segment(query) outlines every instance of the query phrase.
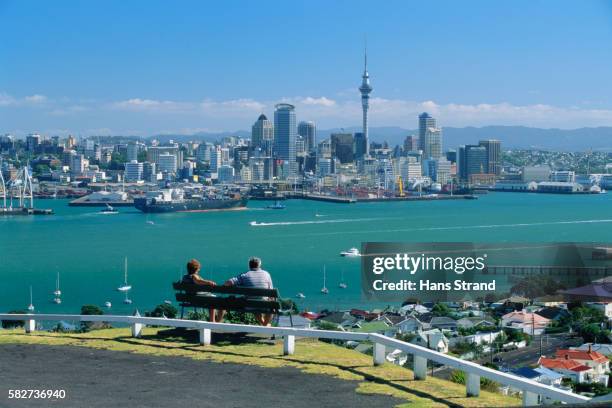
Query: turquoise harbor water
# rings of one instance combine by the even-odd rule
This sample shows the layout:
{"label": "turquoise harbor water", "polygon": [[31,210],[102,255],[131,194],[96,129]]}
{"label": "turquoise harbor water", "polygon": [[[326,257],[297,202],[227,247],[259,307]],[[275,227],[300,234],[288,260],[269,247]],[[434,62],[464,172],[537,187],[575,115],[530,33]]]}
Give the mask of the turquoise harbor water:
{"label": "turquoise harbor water", "polygon": [[[252,201],[245,211],[202,213],[144,214],[130,208],[120,208],[117,215],[100,215],[97,208],[67,207],[67,200],[39,200],[36,206],[55,209],[56,216],[0,218],[0,310],[25,309],[29,302],[29,285],[33,286],[34,305],[39,312],[78,312],[81,305],[88,303],[103,305],[105,301],[113,302],[112,313],[124,313],[148,310],[167,299],[174,300],[170,283],[179,277],[188,258],[198,258],[204,266],[203,275],[220,283],[229,277],[246,270],[247,259],[253,255],[260,256],[284,297],[293,297],[302,291],[307,299],[295,301],[309,308],[365,306],[360,295],[359,259],[340,258],[340,251],[359,246],[362,241],[399,241],[420,242],[443,241],[505,242],[610,241],[612,237],[612,194],[580,196],[509,193],[494,193],[472,200],[413,202],[363,203],[347,205],[297,200],[286,201],[286,210],[265,210],[267,203]],[[123,305],[123,295],[115,290],[123,281],[124,256],[128,257],[132,305]],[[63,304],[58,305],[51,303],[57,271],[60,275]],[[328,296],[321,294],[323,264],[327,267]],[[342,273],[349,288],[338,288]],[[250,226],[251,221],[268,224],[263,226]]]}

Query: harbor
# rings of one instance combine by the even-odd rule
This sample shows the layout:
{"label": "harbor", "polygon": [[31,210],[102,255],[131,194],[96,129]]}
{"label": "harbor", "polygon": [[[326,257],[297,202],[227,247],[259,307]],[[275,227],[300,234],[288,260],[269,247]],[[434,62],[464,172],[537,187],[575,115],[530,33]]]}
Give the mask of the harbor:
{"label": "harbor", "polygon": [[19,216],[42,215],[49,215],[53,214],[53,209],[40,209],[34,207],[34,198],[32,184],[32,178],[27,167],[21,168],[16,177],[7,184],[1,171],[0,172],[0,200],[1,198],[0,216]]}

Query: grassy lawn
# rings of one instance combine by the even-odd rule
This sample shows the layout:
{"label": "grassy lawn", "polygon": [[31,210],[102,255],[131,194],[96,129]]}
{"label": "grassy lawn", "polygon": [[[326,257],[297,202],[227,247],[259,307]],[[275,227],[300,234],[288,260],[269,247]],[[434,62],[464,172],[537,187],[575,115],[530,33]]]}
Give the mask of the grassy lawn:
{"label": "grassy lawn", "polygon": [[0,330],[0,344],[18,343],[79,346],[162,356],[181,356],[196,359],[270,367],[293,366],[307,373],[316,373],[359,382],[357,392],[369,394],[380,394],[391,395],[406,401],[403,407],[435,407],[452,406],[483,407],[520,406],[519,399],[498,394],[482,391],[479,398],[466,398],[465,393],[465,386],[430,377],[425,381],[414,381],[410,370],[390,364],[377,367],[372,367],[372,357],[341,347],[311,339],[304,339],[296,342],[296,353],[292,356],[282,356],[282,343],[264,344],[252,341],[236,342],[213,336],[213,346],[200,346],[195,341],[195,336],[181,337],[165,333],[165,329],[145,328],[141,338],[132,338],[128,328],[97,330],[86,333],[63,333],[37,332],[27,335],[22,330]]}

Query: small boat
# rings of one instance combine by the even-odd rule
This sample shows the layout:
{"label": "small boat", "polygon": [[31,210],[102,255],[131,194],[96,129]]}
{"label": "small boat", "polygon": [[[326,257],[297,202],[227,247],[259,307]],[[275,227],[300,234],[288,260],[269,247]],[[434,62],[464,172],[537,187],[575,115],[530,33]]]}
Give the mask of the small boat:
{"label": "small boat", "polygon": [[104,304],[105,307],[107,308],[111,308],[112,306],[111,302],[110,301],[106,301]]}
{"label": "small boat", "polygon": [[118,212],[118,210],[117,210],[108,204],[106,204],[106,208],[103,209],[99,212],[102,214],[117,214]]}
{"label": "small boat", "polygon": [[339,288],[344,289],[348,288],[347,287],[347,285],[344,281],[344,271],[342,271],[341,274],[341,282],[339,284]]}
{"label": "small boat", "polygon": [[121,292],[125,292],[129,291],[132,287],[132,286],[128,284],[127,279],[128,272],[127,263],[127,256],[124,261],[124,284],[118,287],[117,290]]}
{"label": "small boat", "polygon": [[306,296],[302,293],[300,292],[296,294],[296,298],[300,299],[304,299]]}
{"label": "small boat", "polygon": [[323,272],[323,286],[321,290],[321,293],[324,294],[328,294],[329,292],[328,288],[326,286],[326,269],[324,265]]}
{"label": "small boat", "polygon": [[61,298],[57,297],[56,296],[53,300],[53,303],[57,304],[61,304],[62,303]]}
{"label": "small boat", "polygon": [[54,292],[52,293],[57,297],[61,296],[62,293],[60,289],[59,282],[59,272],[57,273],[56,282],[56,288]]}
{"label": "small boat", "polygon": [[30,286],[30,303],[27,309],[31,312],[35,310],[35,308],[33,304],[33,297],[32,290],[32,286]]}
{"label": "small boat", "polygon": [[132,304],[132,300],[128,298],[128,293],[127,290],[125,293],[125,297],[123,301],[124,304]]}
{"label": "small boat", "polygon": [[147,224],[151,225],[155,225],[156,224],[152,221],[146,221]]}
{"label": "small boat", "polygon": [[269,209],[274,209],[276,210],[281,209],[285,209],[286,207],[286,206],[282,204],[278,201],[276,201],[275,204],[267,206],[266,208]]}
{"label": "small boat", "polygon": [[171,305],[172,303],[172,301],[168,300],[164,300],[164,304]]}
{"label": "small boat", "polygon": [[360,257],[361,255],[358,249],[356,248],[350,248],[349,250],[340,252],[340,255],[344,257]]}
{"label": "small boat", "polygon": [[262,226],[266,225],[265,223],[261,223],[256,221],[251,221],[249,224],[249,225],[254,226]]}

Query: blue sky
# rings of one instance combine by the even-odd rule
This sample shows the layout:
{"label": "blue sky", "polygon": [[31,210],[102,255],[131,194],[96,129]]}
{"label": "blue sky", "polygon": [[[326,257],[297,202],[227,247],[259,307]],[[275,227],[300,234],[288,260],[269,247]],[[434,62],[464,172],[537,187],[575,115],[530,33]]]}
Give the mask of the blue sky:
{"label": "blue sky", "polygon": [[285,100],[296,104],[298,120],[315,120],[321,128],[354,126],[361,123],[358,88],[362,71],[364,39],[367,35],[370,74],[373,83],[371,125],[416,128],[416,113],[430,110],[443,126],[519,125],[568,128],[612,125],[612,80],[612,2],[606,1],[292,1],[177,1],[0,1],[0,132],[24,133],[141,134],[248,129],[261,111],[271,116],[274,104]]}

